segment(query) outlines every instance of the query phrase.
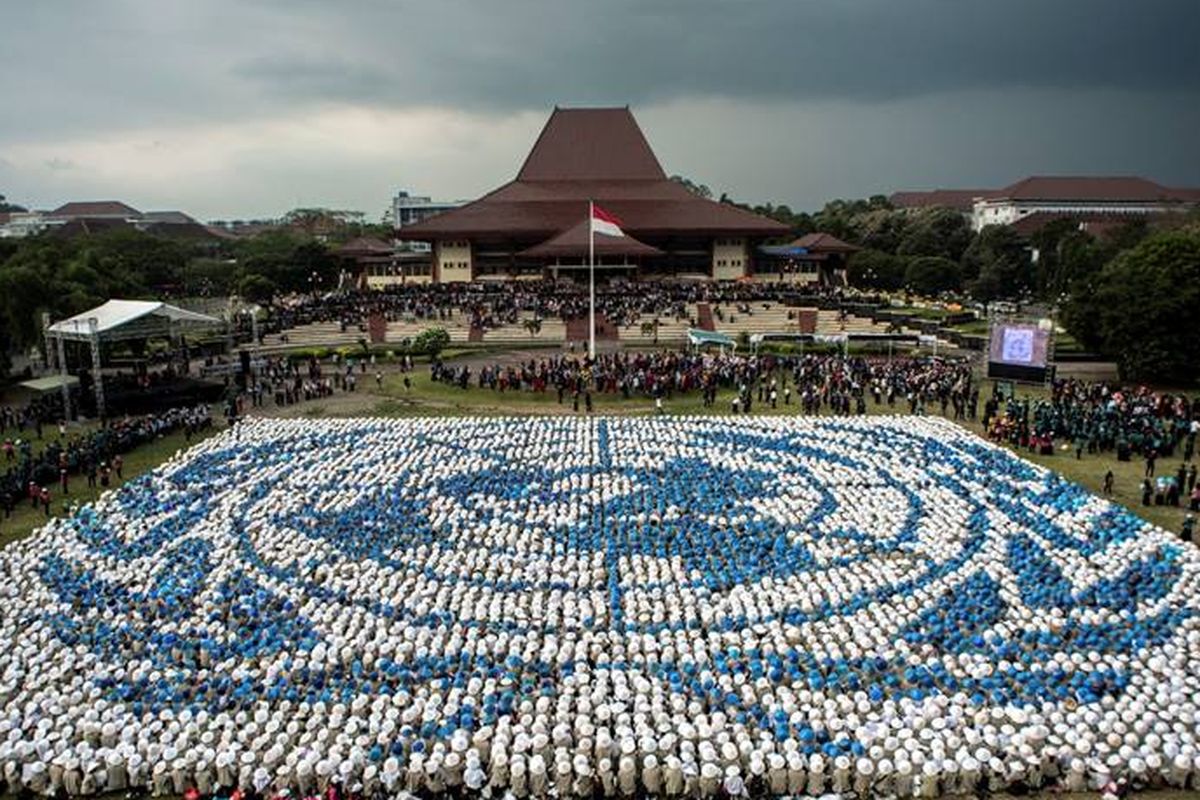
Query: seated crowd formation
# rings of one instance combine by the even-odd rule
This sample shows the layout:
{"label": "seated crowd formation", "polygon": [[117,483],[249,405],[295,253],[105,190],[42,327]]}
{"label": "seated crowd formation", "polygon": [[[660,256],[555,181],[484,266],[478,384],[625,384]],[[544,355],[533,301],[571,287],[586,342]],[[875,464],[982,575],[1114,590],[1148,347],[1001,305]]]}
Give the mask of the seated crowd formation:
{"label": "seated crowd formation", "polygon": [[770,795],[939,796],[1041,790],[1083,792],[1121,778],[1137,789],[1200,788],[1200,705],[1193,684],[1200,665],[1200,552],[1073,485],[933,416],[707,418],[246,420],[0,554],[0,792],[95,794],[150,790],[154,795],[354,798],[399,795],[744,797]]}

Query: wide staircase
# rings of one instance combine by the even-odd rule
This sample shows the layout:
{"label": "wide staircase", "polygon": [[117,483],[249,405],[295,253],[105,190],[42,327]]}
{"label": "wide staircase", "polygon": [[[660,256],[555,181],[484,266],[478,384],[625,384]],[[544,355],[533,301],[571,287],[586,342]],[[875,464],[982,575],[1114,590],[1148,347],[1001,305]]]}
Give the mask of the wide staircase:
{"label": "wide staircase", "polygon": [[[550,343],[561,344],[567,340],[567,327],[560,318],[542,318],[539,329],[533,334],[525,324],[527,320],[533,319],[532,314],[524,314],[517,323],[488,330],[484,333],[481,341],[487,345],[494,345],[518,347]],[[582,338],[587,339],[586,328]]]}
{"label": "wide staircase", "polygon": [[749,304],[750,313],[739,311],[736,305],[726,304],[719,307],[721,313],[715,318],[715,330],[736,338],[744,333],[751,335],[758,333],[799,333],[799,328],[796,308],[774,303],[758,303]]}
{"label": "wide staircase", "polygon": [[[642,313],[632,324],[620,328],[620,339],[627,344],[638,344],[651,345],[655,343],[662,344],[678,345],[686,342],[688,329],[692,327],[692,320],[688,318],[677,319],[673,316],[657,316]],[[657,318],[657,337],[654,329]]]}
{"label": "wide staircase", "polygon": [[[628,325],[619,326],[609,322],[602,313],[597,315],[597,339],[603,341],[619,340],[629,345],[659,345],[680,346],[686,343],[689,327],[712,330],[734,337],[761,333],[792,334],[805,332],[802,309],[775,303],[750,304],[750,313],[740,312],[734,304],[723,304],[717,307],[702,303],[688,307],[688,316],[679,320],[672,316],[657,316],[657,337],[654,331],[655,316],[645,313]],[[447,331],[453,344],[472,343],[513,348],[571,341],[582,342],[588,339],[588,321],[586,316],[565,323],[559,318],[543,318],[538,333],[531,333],[524,323],[531,315],[525,313],[517,323],[487,330],[472,328],[468,316],[456,311],[448,320],[411,318],[386,321],[386,343],[394,345],[417,336],[427,329],[441,327]],[[267,335],[258,351],[267,354],[299,348],[333,348],[355,346],[363,339],[376,339],[379,331],[369,333],[352,324],[344,330],[337,321],[304,324],[280,333]],[[887,323],[875,323],[868,317],[849,314],[843,319],[836,310],[817,310],[814,334],[820,335],[901,333],[919,335],[919,329],[907,327],[899,331],[890,331]],[[953,349],[953,343],[939,339],[938,349]]]}
{"label": "wide staircase", "polygon": [[[565,330],[565,339],[572,341],[588,341],[590,337],[589,319],[586,315],[566,321]],[[614,341],[620,338],[618,326],[608,321],[607,317],[601,312],[597,312],[595,325],[596,331],[596,340],[601,341]]]}
{"label": "wide staircase", "polygon": [[471,339],[471,328],[470,321],[462,312],[455,311],[450,319],[422,319],[414,317],[406,317],[399,320],[389,320],[387,330],[387,343],[392,344],[398,344],[405,339],[414,339],[424,331],[433,328],[442,328],[448,332],[451,343],[468,343]]}
{"label": "wide staircase", "polygon": [[257,351],[270,354],[297,348],[309,348],[353,346],[361,339],[368,338],[369,334],[359,330],[357,326],[349,326],[343,331],[340,324],[336,321],[304,324],[281,332],[264,336],[262,344]]}
{"label": "wide staircase", "polygon": [[[876,334],[897,333],[915,336],[921,335],[921,331],[917,328],[905,326],[898,330],[890,329],[888,324],[884,322],[874,322],[871,318],[852,315],[848,315],[843,321],[836,310],[820,310],[818,314],[817,333],[824,335],[851,334]],[[948,350],[956,347],[953,342],[939,338],[936,343],[939,350]]]}

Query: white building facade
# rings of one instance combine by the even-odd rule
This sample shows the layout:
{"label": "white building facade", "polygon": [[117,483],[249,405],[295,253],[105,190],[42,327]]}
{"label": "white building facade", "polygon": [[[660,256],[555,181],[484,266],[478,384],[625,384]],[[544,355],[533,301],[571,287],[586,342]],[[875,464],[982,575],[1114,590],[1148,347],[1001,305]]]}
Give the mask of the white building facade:
{"label": "white building facade", "polygon": [[402,237],[402,229],[439,214],[462,206],[465,201],[435,201],[426,196],[412,196],[406,191],[398,191],[393,200],[393,222],[395,233],[401,248],[413,252],[431,252],[431,247],[427,242],[404,241]]}
{"label": "white building facade", "polygon": [[1200,203],[1200,191],[1189,189],[1172,189],[1142,178],[1130,177],[1035,177],[1022,180],[1004,189],[987,193],[974,199],[971,220],[973,230],[978,231],[989,225],[1012,225],[1036,214],[1067,216],[1080,215],[1134,219],[1151,215],[1186,211]]}

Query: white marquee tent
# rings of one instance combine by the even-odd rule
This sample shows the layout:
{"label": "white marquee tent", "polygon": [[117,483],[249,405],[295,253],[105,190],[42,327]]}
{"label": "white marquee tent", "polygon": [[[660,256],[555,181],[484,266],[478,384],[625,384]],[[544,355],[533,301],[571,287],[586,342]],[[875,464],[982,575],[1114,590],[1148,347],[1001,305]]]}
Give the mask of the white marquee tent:
{"label": "white marquee tent", "polygon": [[[87,342],[91,347],[98,414],[104,416],[103,383],[100,372],[100,343],[157,338],[173,339],[183,332],[222,324],[220,319],[156,301],[110,300],[99,306],[48,326],[45,330],[47,350],[56,353],[60,373],[64,379],[62,386],[64,407],[69,409],[69,400],[64,349],[64,341]],[[51,341],[57,346],[52,350]]]}
{"label": "white marquee tent", "polygon": [[156,301],[110,300],[104,304],[49,326],[46,336],[71,341],[90,341],[97,335],[103,342],[166,337],[190,328],[219,325],[221,321],[216,318]]}

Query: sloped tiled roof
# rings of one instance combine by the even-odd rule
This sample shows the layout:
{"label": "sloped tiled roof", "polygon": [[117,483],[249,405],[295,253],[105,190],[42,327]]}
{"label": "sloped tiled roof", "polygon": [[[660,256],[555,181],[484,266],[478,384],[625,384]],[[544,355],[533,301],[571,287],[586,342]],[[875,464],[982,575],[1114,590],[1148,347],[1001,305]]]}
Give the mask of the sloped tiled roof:
{"label": "sloped tiled roof", "polygon": [[62,218],[98,218],[109,217],[132,218],[141,217],[141,212],[124,203],[117,201],[84,201],[80,202],[69,202],[50,212],[50,216]]}
{"label": "sloped tiled roof", "polygon": [[917,208],[933,206],[945,206],[965,212],[972,211],[975,199],[1026,201],[1141,202],[1200,202],[1200,189],[1170,188],[1144,178],[1133,176],[1030,176],[1001,189],[975,189],[963,190],[941,189],[929,191],[898,191],[889,196],[891,203],[898,208]]}
{"label": "sloped tiled roof", "polygon": [[394,249],[392,245],[376,237],[368,237],[364,236],[353,239],[338,247],[334,252],[338,255],[345,256],[368,255],[391,255]]}
{"label": "sloped tiled roof", "polygon": [[830,234],[821,232],[813,232],[805,235],[791,242],[788,247],[802,248],[814,252],[828,252],[851,253],[857,251],[861,248],[845,242]]}
{"label": "sloped tiled roof", "polygon": [[633,235],[691,233],[776,236],[786,234],[786,225],[728,205],[701,198],[667,178],[628,108],[555,109],[516,178],[476,201],[404,228],[405,239],[430,240],[454,236],[487,236],[547,239],[586,219],[588,201],[596,201],[623,220],[625,230]]}
{"label": "sloped tiled roof", "polygon": [[1117,202],[1122,201],[1145,202],[1183,200],[1178,192],[1141,177],[1119,176],[1031,176],[990,194],[990,198],[1023,201],[1066,201]]}
{"label": "sloped tiled roof", "polygon": [[901,191],[893,193],[889,199],[893,206],[900,208],[948,207],[965,213],[972,211],[975,199],[989,194],[992,190],[974,189],[961,190],[943,189],[937,189],[929,191]]}
{"label": "sloped tiled roof", "polygon": [[[520,255],[537,258],[575,257],[588,255],[589,250],[589,226],[585,210],[584,218],[574,225],[546,241],[525,250]],[[598,234],[594,238],[594,252],[597,257],[610,256],[636,257],[661,255],[662,251],[657,248],[647,245],[628,235],[617,237]]]}
{"label": "sloped tiled roof", "polygon": [[517,181],[608,180],[635,180],[658,181],[667,177],[628,107],[618,108],[555,109],[517,175]]}
{"label": "sloped tiled roof", "polygon": [[198,224],[196,220],[185,213],[180,211],[155,211],[151,212],[146,212],[141,215],[141,221],[147,223],[176,224]]}

